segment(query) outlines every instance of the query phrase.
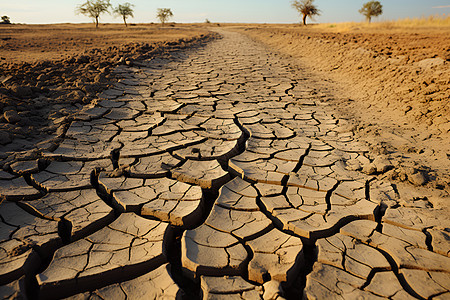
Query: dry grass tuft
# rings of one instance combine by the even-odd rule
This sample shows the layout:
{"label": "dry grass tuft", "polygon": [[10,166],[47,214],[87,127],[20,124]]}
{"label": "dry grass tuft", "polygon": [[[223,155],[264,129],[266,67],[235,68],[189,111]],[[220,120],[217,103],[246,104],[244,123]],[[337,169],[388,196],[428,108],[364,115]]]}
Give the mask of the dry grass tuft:
{"label": "dry grass tuft", "polygon": [[366,29],[424,29],[428,28],[439,29],[450,29],[450,15],[446,14],[436,15],[426,17],[416,18],[408,18],[389,21],[374,22],[370,24],[366,22],[354,22],[332,23],[325,23],[314,26],[319,29],[325,29],[338,32]]}

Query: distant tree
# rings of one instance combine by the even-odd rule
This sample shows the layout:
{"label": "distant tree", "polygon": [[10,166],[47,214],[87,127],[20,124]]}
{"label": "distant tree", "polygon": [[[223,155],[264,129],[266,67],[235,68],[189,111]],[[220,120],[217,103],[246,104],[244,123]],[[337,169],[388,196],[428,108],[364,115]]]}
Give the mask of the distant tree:
{"label": "distant tree", "polygon": [[308,16],[312,19],[315,15],[320,15],[320,10],[313,4],[314,0],[293,0],[291,4],[293,8],[297,10],[303,17],[302,16],[303,25],[306,25],[306,20]]}
{"label": "distant tree", "polygon": [[1,24],[11,24],[10,18],[9,17],[5,15],[6,16],[2,16],[1,19],[2,20]]}
{"label": "distant tree", "polygon": [[127,24],[126,19],[129,17],[134,17],[133,12],[134,12],[132,7],[134,7],[134,5],[127,2],[122,5],[123,4],[119,4],[112,12],[118,16],[122,16],[125,25],[127,28]]}
{"label": "distant tree", "polygon": [[366,3],[365,3],[361,9],[358,11],[363,15],[364,15],[369,23],[371,23],[371,19],[372,17],[376,17],[382,14],[383,12],[381,3],[378,1],[370,1]]}
{"label": "distant tree", "polygon": [[160,21],[163,26],[167,21],[169,18],[173,17],[173,14],[170,8],[158,8],[157,13],[157,17]]}
{"label": "distant tree", "polygon": [[209,19],[205,19],[205,23],[208,24],[210,24],[211,23]]}
{"label": "distant tree", "polygon": [[82,4],[77,7],[76,11],[78,14],[82,14],[94,19],[95,20],[96,28],[98,28],[98,21],[101,14],[106,12],[109,13],[109,8],[110,10],[111,5],[109,0],[87,0],[86,2]]}

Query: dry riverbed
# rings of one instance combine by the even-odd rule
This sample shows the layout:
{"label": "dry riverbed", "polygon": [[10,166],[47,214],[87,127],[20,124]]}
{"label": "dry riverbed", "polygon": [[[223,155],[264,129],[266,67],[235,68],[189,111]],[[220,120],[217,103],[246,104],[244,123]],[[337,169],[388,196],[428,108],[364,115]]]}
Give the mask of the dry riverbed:
{"label": "dry riverbed", "polygon": [[211,38],[211,34],[200,26],[180,25],[163,27],[155,24],[131,26],[126,28],[122,25],[103,25],[97,30],[90,24],[60,24],[56,25],[0,25],[0,157],[0,168],[12,161],[19,152],[33,148],[36,143],[46,140],[53,135],[60,124],[67,117],[81,109],[83,105],[91,103],[102,91],[111,86],[115,81],[111,72],[116,65],[132,66],[135,61],[152,58],[169,57],[171,52],[191,46]]}
{"label": "dry riverbed", "polygon": [[339,117],[345,120],[357,137],[370,145],[372,159],[382,162],[379,169],[373,164],[364,171],[368,173],[379,173],[386,163],[391,167],[383,174],[387,179],[399,182],[399,189],[406,183],[405,190],[411,182],[423,191],[419,194],[411,196],[418,198],[424,197],[441,199],[448,198],[450,178],[450,38],[448,27],[428,28],[401,28],[376,26],[370,27],[358,25],[340,27],[332,26],[267,25],[257,25],[233,26],[233,28],[248,35],[285,55],[292,56],[296,64],[313,76],[317,84],[317,93],[321,94],[328,105],[334,108]]}
{"label": "dry riverbed", "polygon": [[[81,33],[78,48],[61,46],[62,57],[47,59],[25,46],[21,62],[2,64],[2,133],[0,181],[0,298],[57,299],[65,298],[188,299],[230,298],[247,299],[332,299],[336,298],[427,299],[450,296],[448,281],[450,262],[449,254],[448,161],[438,156],[445,151],[445,126],[438,126],[438,113],[445,114],[447,88],[435,77],[436,92],[430,93],[430,115],[420,116],[433,122],[423,129],[421,119],[410,117],[416,98],[389,94],[403,75],[403,85],[421,95],[416,83],[440,72],[446,76],[447,60],[412,55],[408,61],[389,65],[402,54],[372,54],[378,37],[365,34],[364,46],[347,48],[354,36],[306,30],[293,34],[297,27],[278,29],[274,27],[247,25],[237,28],[210,28],[215,34],[190,24],[162,29],[151,25],[123,31],[122,40],[115,40],[119,30],[111,28],[109,37],[98,38],[98,43],[85,49]],[[163,41],[150,41],[158,32],[176,35]],[[404,70],[380,83],[380,67],[389,75]],[[141,29],[142,40],[126,40]],[[410,109],[399,111],[405,101],[409,101]],[[93,37],[102,31],[87,30]],[[428,130],[429,138],[421,138],[424,130]],[[393,36],[402,49],[401,37]],[[336,34],[333,42],[326,39]]]}

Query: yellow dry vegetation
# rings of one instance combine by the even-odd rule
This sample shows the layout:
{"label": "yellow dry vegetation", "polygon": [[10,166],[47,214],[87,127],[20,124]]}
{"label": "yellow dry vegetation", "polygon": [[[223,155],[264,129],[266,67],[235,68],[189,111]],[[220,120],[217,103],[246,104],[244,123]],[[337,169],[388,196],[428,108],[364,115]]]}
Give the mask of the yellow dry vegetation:
{"label": "yellow dry vegetation", "polygon": [[315,25],[312,27],[319,29],[323,29],[335,32],[342,32],[364,30],[385,30],[418,29],[416,30],[425,29],[450,30],[450,15],[446,14],[434,15],[425,17],[425,16],[418,18],[405,18],[396,20],[375,22],[370,23],[366,22],[353,22],[331,23],[324,23]]}

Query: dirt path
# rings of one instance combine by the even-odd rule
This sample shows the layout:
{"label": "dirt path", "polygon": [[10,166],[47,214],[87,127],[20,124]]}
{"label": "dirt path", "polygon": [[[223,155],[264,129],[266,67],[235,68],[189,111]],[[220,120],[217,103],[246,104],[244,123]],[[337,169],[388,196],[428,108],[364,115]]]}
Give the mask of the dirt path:
{"label": "dirt path", "polygon": [[[373,28],[360,29],[356,28],[335,32],[330,29],[289,25],[260,25],[233,28],[251,37],[288,56],[307,73],[316,78],[314,86],[327,98],[327,103],[336,110],[336,115],[347,121],[357,139],[366,142],[371,150],[370,157],[389,160],[394,168],[384,173],[385,178],[399,183],[399,188],[409,182],[421,187],[424,193],[415,197],[426,197],[434,202],[438,202],[437,198],[448,198],[442,205],[447,206],[450,193],[450,119],[450,75],[448,47],[443,46],[450,44],[449,30],[408,28]],[[418,172],[423,180],[417,181],[415,177]]]}
{"label": "dirt path", "polygon": [[321,92],[311,86],[307,75],[292,67],[289,61],[270,52],[264,47],[237,33],[222,31],[222,38],[194,51],[181,52],[174,59],[146,61],[116,68],[115,73],[121,78],[114,88],[104,92],[95,106],[85,108],[69,123],[61,127],[59,141],[37,161],[24,161],[13,164],[8,172],[0,171],[0,192],[4,201],[0,204],[1,240],[0,296],[10,298],[26,292],[30,298],[49,299],[75,296],[79,299],[149,299],[166,297],[252,299],[313,298],[322,299],[337,298],[376,297],[397,299],[442,297],[449,296],[448,211],[435,208],[429,200],[401,198],[394,185],[360,171],[370,167],[381,173],[391,167],[387,161],[369,161],[367,146],[358,142],[342,122],[334,117]]}

